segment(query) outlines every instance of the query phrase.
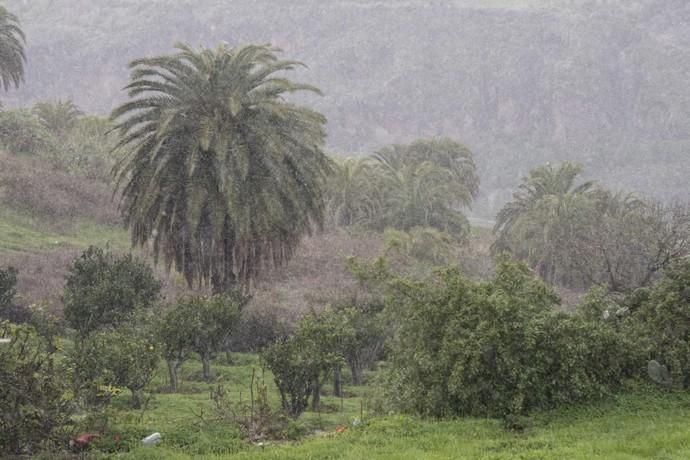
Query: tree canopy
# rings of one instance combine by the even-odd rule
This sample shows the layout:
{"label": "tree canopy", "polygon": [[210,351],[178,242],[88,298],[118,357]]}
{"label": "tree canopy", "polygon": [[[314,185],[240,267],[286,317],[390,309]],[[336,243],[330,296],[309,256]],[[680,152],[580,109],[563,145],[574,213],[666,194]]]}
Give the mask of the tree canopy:
{"label": "tree canopy", "polygon": [[301,237],[323,222],[324,202],[322,194],[327,176],[331,173],[331,162],[323,152],[325,118],[313,110],[285,101],[288,94],[305,91],[320,94],[317,88],[289,80],[282,74],[303,64],[297,61],[278,59],[275,49],[263,45],[250,45],[233,48],[223,44],[214,50],[193,48],[179,43],[175,54],[132,61],[131,83],[127,87],[131,99],[111,112],[121,139],[117,147],[128,152],[115,170],[122,193],[121,206],[135,246],[151,243],[156,259],[162,255],[167,265],[182,273],[190,286],[210,283],[218,293],[239,286],[248,290],[252,281],[266,268],[282,266],[290,259]]}

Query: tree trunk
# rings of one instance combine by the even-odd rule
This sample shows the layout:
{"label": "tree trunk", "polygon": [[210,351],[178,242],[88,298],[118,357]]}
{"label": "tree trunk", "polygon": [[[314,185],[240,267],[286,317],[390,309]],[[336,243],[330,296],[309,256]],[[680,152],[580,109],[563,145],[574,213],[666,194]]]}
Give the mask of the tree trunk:
{"label": "tree trunk", "polygon": [[142,395],[142,390],[140,389],[130,389],[132,393],[131,403],[131,407],[134,409],[140,409],[141,407]]}
{"label": "tree trunk", "polygon": [[178,377],[177,372],[179,365],[179,361],[175,360],[168,360],[167,362],[169,374],[170,387],[172,392],[178,392]]}
{"label": "tree trunk", "polygon": [[208,383],[211,379],[210,362],[211,356],[210,358],[210,353],[204,353],[202,356],[203,374],[203,379]]}
{"label": "tree trunk", "polygon": [[341,367],[337,365],[334,369],[333,393],[334,397],[341,397],[342,395],[342,388],[341,371]]}
{"label": "tree trunk", "polygon": [[353,385],[357,386],[362,385],[363,381],[362,375],[363,367],[361,363],[357,360],[349,362],[351,372],[352,380]]}
{"label": "tree trunk", "polygon": [[312,388],[312,409],[313,411],[317,411],[319,407],[320,401],[320,390],[321,384],[319,381],[319,379],[315,379]]}

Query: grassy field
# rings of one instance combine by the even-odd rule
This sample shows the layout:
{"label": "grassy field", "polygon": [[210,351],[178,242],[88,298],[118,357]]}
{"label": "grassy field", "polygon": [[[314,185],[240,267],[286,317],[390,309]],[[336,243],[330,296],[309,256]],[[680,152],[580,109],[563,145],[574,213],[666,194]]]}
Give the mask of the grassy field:
{"label": "grassy field", "polygon": [[[210,385],[199,381],[200,362],[192,361],[185,364],[180,395],[165,393],[165,369],[161,369],[153,385],[154,395],[145,411],[132,411],[127,408],[128,393],[118,396],[112,407],[109,427],[100,442],[102,446],[114,444],[114,438],[131,447],[129,451],[104,454],[103,458],[145,459],[419,459],[690,459],[690,395],[686,393],[668,392],[637,384],[630,386],[622,396],[595,404],[535,414],[525,421],[525,429],[520,432],[507,431],[499,420],[483,419],[432,420],[400,415],[374,416],[366,410],[368,399],[374,388],[345,386],[346,397],[342,400],[326,395],[323,399],[325,410],[321,413],[307,412],[294,424],[307,434],[297,441],[277,441],[256,445],[242,440],[236,427],[215,417],[209,395]],[[247,398],[253,368],[256,380],[262,377],[257,356],[233,354],[234,366],[215,362],[215,374],[226,385],[234,399]],[[162,434],[162,442],[154,447],[142,447],[138,440],[155,431]],[[277,407],[279,400],[269,374],[262,376],[269,387],[269,400]],[[348,428],[342,433],[335,432],[338,426]],[[363,422],[357,426],[352,423],[361,417]]]}

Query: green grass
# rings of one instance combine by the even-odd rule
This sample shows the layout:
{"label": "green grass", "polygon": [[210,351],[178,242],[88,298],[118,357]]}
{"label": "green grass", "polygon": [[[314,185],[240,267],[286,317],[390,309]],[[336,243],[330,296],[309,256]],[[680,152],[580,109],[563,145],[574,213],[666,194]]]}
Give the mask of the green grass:
{"label": "green grass", "polygon": [[[332,409],[327,413],[305,412],[298,421],[310,434],[297,442],[276,441],[257,446],[241,440],[236,427],[215,419],[209,395],[210,385],[198,380],[200,362],[190,360],[182,369],[181,395],[157,392],[146,411],[133,411],[127,408],[128,394],[119,395],[112,405],[111,426],[106,436],[129,436],[132,451],[106,454],[104,458],[144,459],[408,459],[690,459],[690,393],[668,392],[640,385],[632,385],[620,397],[594,404],[539,413],[527,419],[525,430],[519,433],[506,431],[499,420],[470,418],[440,421],[400,415],[374,417],[364,412],[364,423],[356,428],[351,422],[360,417],[361,403],[373,388],[345,386],[346,397],[340,410],[340,399],[326,395],[322,401]],[[257,379],[262,378],[257,356],[234,354],[234,365],[215,363],[212,370],[226,384],[234,399],[247,401],[253,368]],[[162,442],[156,447],[141,447],[139,439],[155,431],[161,432]],[[271,404],[278,406],[278,397],[269,374],[264,376]],[[167,384],[165,369],[161,369],[152,386],[155,391],[163,391]],[[338,425],[348,426],[345,433],[335,433]]]}
{"label": "green grass", "polygon": [[30,252],[39,253],[64,248],[85,248],[92,244],[103,246],[107,244],[111,247],[119,249],[127,248],[129,244],[127,232],[121,228],[85,221],[73,223],[70,229],[64,232],[53,231],[44,222],[16,213],[3,209],[0,215],[0,252]]}

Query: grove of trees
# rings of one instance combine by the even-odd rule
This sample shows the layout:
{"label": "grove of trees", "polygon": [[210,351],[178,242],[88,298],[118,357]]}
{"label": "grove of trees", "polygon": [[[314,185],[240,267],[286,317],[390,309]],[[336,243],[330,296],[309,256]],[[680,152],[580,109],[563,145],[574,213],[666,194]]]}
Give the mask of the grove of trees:
{"label": "grove of trees", "polygon": [[[499,417],[507,428],[520,428],[520,418],[538,411],[608,398],[626,389],[628,380],[649,381],[665,389],[690,390],[690,204],[668,203],[608,189],[600,182],[582,180],[583,166],[572,162],[533,167],[496,217],[493,233],[472,227],[466,215],[479,193],[480,178],[472,151],[451,138],[437,137],[386,146],[363,158],[330,158],[324,151],[326,118],[318,111],[291,101],[292,95],[321,94],[317,87],[292,81],[286,75],[304,64],[282,58],[269,45],[218,46],[215,50],[178,44],[176,53],[133,60],[127,101],[113,110],[109,119],[87,116],[71,101],[40,102],[31,109],[0,111],[0,145],[14,155],[36,156],[80,178],[94,175],[111,180],[134,249],[129,253],[91,245],[69,263],[60,299],[63,309],[47,309],[45,304],[24,305],[17,293],[18,269],[0,265],[0,455],[23,455],[66,451],[76,432],[118,413],[106,411],[125,389],[132,409],[147,410],[162,363],[167,364],[169,391],[184,394],[188,378],[203,382],[217,408],[228,411],[218,419],[238,424],[245,433],[287,432],[305,410],[320,412],[327,383],[333,382],[332,395],[345,399],[343,385],[376,387],[372,402],[379,414],[400,413],[432,417]],[[289,262],[305,236],[320,232],[376,236],[382,249],[367,260],[343,260],[353,282],[340,291],[320,293],[327,300],[291,322],[267,313],[249,312],[258,283]],[[251,372],[249,422],[239,421],[244,402],[234,403],[214,374],[220,354],[250,351],[275,384],[281,407],[273,411],[266,384],[257,385]],[[24,36],[16,17],[0,6],[0,77],[6,90],[21,83],[24,72]],[[160,262],[186,281],[186,293],[170,296],[150,265]],[[562,287],[577,291],[580,297],[566,309],[560,300]],[[181,376],[182,366],[193,359],[200,363],[200,373]],[[471,255],[467,247],[490,240],[486,255]],[[470,268],[473,256],[488,264],[490,275]],[[200,412],[199,426],[209,423]],[[102,175],[112,165],[112,178]],[[280,428],[263,430],[262,423]]]}

